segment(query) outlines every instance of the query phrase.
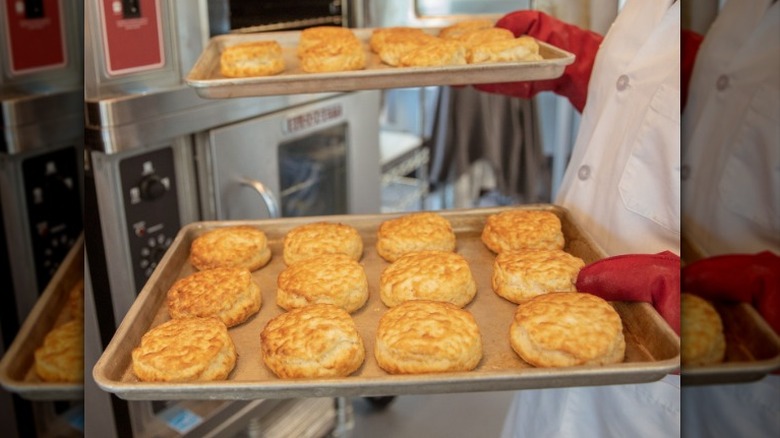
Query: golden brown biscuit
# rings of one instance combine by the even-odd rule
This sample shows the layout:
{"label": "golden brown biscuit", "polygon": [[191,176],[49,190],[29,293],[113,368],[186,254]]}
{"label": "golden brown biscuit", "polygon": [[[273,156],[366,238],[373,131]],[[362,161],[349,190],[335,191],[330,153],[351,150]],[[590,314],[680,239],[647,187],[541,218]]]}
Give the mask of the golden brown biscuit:
{"label": "golden brown biscuit", "polygon": [[203,234],[194,239],[191,245],[189,262],[198,270],[202,270],[220,267],[228,267],[243,268],[253,271],[265,266],[271,258],[271,252],[267,245],[267,238],[264,232],[251,226],[234,226],[230,227],[218,228]]}
{"label": "golden brown biscuit", "polygon": [[466,47],[458,41],[440,39],[417,47],[402,55],[397,64],[402,67],[426,67],[456,65],[463,65],[467,63],[466,58]]}
{"label": "golden brown biscuit", "polygon": [[382,43],[379,47],[378,55],[381,61],[390,66],[400,66],[402,58],[408,53],[418,48],[440,40],[436,37],[425,32],[416,35],[412,33],[399,33],[387,35]]}
{"label": "golden brown biscuit", "polygon": [[78,319],[84,317],[84,283],[83,279],[79,279],[75,285],[71,289],[69,293],[67,305],[71,318]]}
{"label": "golden brown biscuit", "polygon": [[450,303],[417,300],[405,302],[387,311],[380,319],[376,334],[375,356],[380,367],[391,374],[408,374],[465,371],[473,370],[482,359],[482,339],[477,323],[470,313]]}
{"label": "golden brown biscuit", "polygon": [[564,237],[562,233],[560,220],[554,213],[547,211],[512,209],[488,216],[481,237],[484,244],[495,253],[500,253],[507,250],[534,249],[564,249]]}
{"label": "golden brown biscuit", "polygon": [[196,272],[175,282],[167,292],[167,305],[170,318],[205,317],[213,316],[219,318],[226,326],[230,327],[240,324],[259,311],[261,304],[261,293],[259,285],[253,280],[251,272],[242,268],[215,268]]}
{"label": "golden brown biscuit", "polygon": [[363,248],[362,238],[356,228],[346,224],[323,222],[316,222],[295,227],[286,234],[283,243],[283,256],[285,263],[289,265],[308,258],[329,254],[344,254],[358,262],[362,256]]}
{"label": "golden brown biscuit", "polygon": [[399,26],[394,27],[378,28],[373,31],[369,40],[369,44],[372,52],[379,53],[381,49],[385,44],[387,40],[392,41],[398,39],[404,39],[413,40],[422,38],[426,38],[426,34],[422,29],[418,28]]}
{"label": "golden brown biscuit", "polygon": [[441,29],[438,35],[442,38],[458,38],[464,34],[478,29],[491,28],[495,25],[491,19],[475,18],[473,19],[467,19]]}
{"label": "golden brown biscuit", "polygon": [[84,327],[82,319],[73,319],[51,330],[44,339],[43,345],[36,349],[34,353],[35,371],[42,380],[49,382],[82,382],[84,367]]}
{"label": "golden brown biscuit", "polygon": [[363,266],[345,254],[326,254],[303,260],[289,266],[278,275],[277,282],[277,305],[286,310],[298,308],[313,304],[333,304],[351,313],[362,307],[368,299],[368,282]]}
{"label": "golden brown biscuit", "polygon": [[538,44],[532,37],[526,36],[522,36],[514,39],[490,41],[480,44],[471,46],[468,55],[468,62],[472,64],[496,62],[533,61],[544,59],[539,54],[539,48]]}
{"label": "golden brown biscuit", "polygon": [[414,213],[384,221],[378,228],[376,248],[379,255],[387,261],[392,262],[398,259],[401,255],[411,252],[426,250],[433,250],[454,252],[456,247],[456,237],[449,221],[441,215],[431,212]]}
{"label": "golden brown biscuit", "polygon": [[382,272],[380,279],[380,295],[383,303],[389,307],[393,307],[410,300],[427,300],[448,302],[462,308],[472,300],[476,293],[476,285],[467,261],[458,253],[439,251],[422,251],[405,254],[395,261]]}
{"label": "golden brown biscuit", "polygon": [[495,259],[493,267],[492,287],[496,294],[510,301],[518,304],[533,297],[547,293],[560,292],[576,292],[576,281],[580,270],[584,265],[584,261],[561,250],[517,250],[501,252]]}
{"label": "golden brown biscuit", "polygon": [[470,30],[451,38],[463,44],[468,48],[470,48],[495,41],[507,40],[511,40],[515,39],[514,34],[509,30],[502,28],[489,27]]}
{"label": "golden brown biscuit", "polygon": [[568,292],[541,295],[519,305],[510,328],[510,342],[513,349],[523,360],[536,367],[562,367],[584,365],[604,365],[623,361],[625,352],[625,343],[620,316],[608,302],[596,296],[584,293]]}
{"label": "golden brown biscuit", "polygon": [[321,44],[340,41],[345,42],[353,41],[359,43],[359,41],[351,29],[343,27],[333,26],[316,26],[301,30],[297,48],[297,56],[302,57],[310,49]]}
{"label": "golden brown biscuit", "polygon": [[223,76],[234,77],[267,76],[277,74],[281,72],[285,69],[285,63],[282,54],[282,49],[278,42],[274,41],[259,41],[239,44],[227,47],[222,52],[220,58],[220,71]]}
{"label": "golden brown biscuit", "polygon": [[335,72],[342,71],[351,71],[364,69],[366,65],[366,57],[362,46],[358,40],[354,39],[342,39],[340,40],[333,40],[312,46],[305,50],[300,57],[300,66],[303,71],[309,73]]}
{"label": "golden brown biscuit", "polygon": [[143,335],[140,344],[132,352],[133,371],[141,381],[151,381],[178,382],[225,380],[236,365],[237,356],[234,344],[224,323],[214,316],[204,318],[190,318],[172,319],[152,329]]}
{"label": "golden brown biscuit", "polygon": [[710,365],[722,362],[725,358],[726,344],[722,320],[712,303],[698,296],[688,293],[681,293],[681,364],[688,367]]}
{"label": "golden brown biscuit", "polygon": [[344,377],[353,373],[361,366],[365,358],[365,351],[363,342],[352,319],[346,311],[337,306],[329,304],[314,304],[284,313],[270,320],[261,333],[261,345],[263,360],[267,367],[281,378]]}

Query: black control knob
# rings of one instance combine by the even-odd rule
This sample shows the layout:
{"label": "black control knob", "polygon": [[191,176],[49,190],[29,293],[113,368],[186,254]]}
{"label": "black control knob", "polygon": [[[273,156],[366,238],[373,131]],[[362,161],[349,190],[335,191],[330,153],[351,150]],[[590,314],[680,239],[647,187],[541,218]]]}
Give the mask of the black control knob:
{"label": "black control knob", "polygon": [[151,249],[149,259],[151,263],[155,266],[158,264],[165,254],[167,249],[167,248],[159,246],[158,246]]}
{"label": "black control knob", "polygon": [[162,179],[156,174],[145,176],[140,184],[140,190],[141,198],[148,201],[157,199],[163,196],[168,189],[167,185],[163,183]]}

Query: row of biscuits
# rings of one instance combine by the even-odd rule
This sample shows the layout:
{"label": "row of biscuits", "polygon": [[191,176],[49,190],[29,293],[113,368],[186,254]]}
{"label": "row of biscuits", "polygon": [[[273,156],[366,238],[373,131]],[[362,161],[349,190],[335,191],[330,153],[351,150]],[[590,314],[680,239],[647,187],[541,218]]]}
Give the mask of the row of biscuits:
{"label": "row of biscuits", "polygon": [[83,382],[84,378],[84,283],[82,278],[70,287],[65,305],[59,317],[60,322],[47,333],[42,344],[34,352],[34,367],[36,374],[43,382]]}
{"label": "row of biscuits", "polygon": [[[369,47],[385,64],[396,67],[459,65],[470,64],[540,60],[538,43],[529,36],[515,37],[511,31],[495,27],[490,19],[469,19],[444,28],[436,36],[419,28],[407,27],[392,27],[375,29],[370,36]],[[296,48],[301,70],[307,73],[315,73],[362,70],[366,68],[367,56],[362,43],[350,28],[331,26],[319,26],[302,30]],[[238,44],[225,47],[220,54],[220,71],[223,76],[230,77],[267,76],[282,73],[286,68],[282,47],[277,40],[265,40]]]}
{"label": "row of biscuits", "polygon": [[[376,333],[375,356],[380,367],[390,373],[416,373],[471,370],[482,358],[481,336],[473,316],[464,308],[477,292],[467,261],[455,251],[455,235],[448,220],[438,214],[425,212],[400,217],[383,222],[377,231],[377,253],[390,263],[380,277],[380,296],[389,310],[381,317]],[[284,260],[287,266],[278,276],[277,305],[289,311],[269,321],[260,337],[264,363],[279,377],[347,376],[360,367],[365,355],[363,344],[349,315],[364,305],[368,294],[366,274],[359,263],[363,250],[358,230],[344,224],[314,223],[292,229],[284,238]],[[500,248],[493,274],[500,271],[512,289],[517,287],[508,273],[517,268],[526,270],[518,274],[538,289],[519,299],[505,296],[510,301],[523,303],[517,309],[527,308],[530,316],[519,319],[541,326],[550,325],[543,320],[535,321],[541,308],[551,315],[561,309],[583,319],[568,330],[580,337],[593,337],[584,353],[563,351],[569,362],[534,358],[540,347],[534,339],[533,329],[513,323],[509,338],[520,358],[536,366],[558,366],[617,362],[623,359],[622,329],[620,319],[609,304],[588,294],[568,293],[582,261],[564,253],[560,221],[552,212],[512,210],[489,217],[481,238],[488,248]],[[220,228],[204,234],[193,240],[189,259],[198,272],[177,281],[168,292],[168,310],[172,320],[149,332],[133,353],[135,374],[142,380],[195,380],[214,377],[201,371],[185,375],[162,358],[159,342],[170,342],[174,347],[187,348],[176,336],[154,334],[183,319],[216,317],[223,330],[208,331],[215,343],[229,344],[228,327],[243,322],[260,309],[260,297],[252,283],[250,271],[261,268],[270,261],[265,234],[259,229],[245,226]],[[497,267],[504,254],[535,254],[527,264],[515,259],[506,267]],[[596,319],[605,319],[609,336],[599,348],[604,329],[589,329],[588,312]],[[554,291],[567,302],[527,300],[531,296]],[[235,366],[235,352],[224,354],[225,345],[210,350],[220,364],[230,357]],[[540,346],[556,356],[567,345]],[[548,249],[510,250],[512,246],[527,247],[541,244]],[[167,376],[157,368],[174,368],[176,372]],[[232,367],[223,367],[219,378],[226,378]],[[144,369],[154,362],[155,373]],[[524,226],[530,227],[525,233],[515,232]],[[567,333],[558,333],[559,340],[565,340]],[[212,365],[202,365],[203,370],[215,369]],[[521,338],[514,333],[532,333]],[[169,348],[168,354],[180,354]]]}

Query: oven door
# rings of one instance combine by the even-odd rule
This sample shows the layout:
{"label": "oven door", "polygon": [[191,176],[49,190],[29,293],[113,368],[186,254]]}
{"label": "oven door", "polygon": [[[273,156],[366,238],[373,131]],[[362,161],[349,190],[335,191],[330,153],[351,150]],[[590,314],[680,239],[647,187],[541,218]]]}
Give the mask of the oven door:
{"label": "oven door", "polygon": [[357,213],[375,213],[380,210],[379,117],[380,94],[377,90],[335,95],[317,102],[292,108],[209,131],[199,149],[201,181],[206,182],[202,195],[205,219],[227,220],[236,219],[257,219],[282,216],[312,216]]}

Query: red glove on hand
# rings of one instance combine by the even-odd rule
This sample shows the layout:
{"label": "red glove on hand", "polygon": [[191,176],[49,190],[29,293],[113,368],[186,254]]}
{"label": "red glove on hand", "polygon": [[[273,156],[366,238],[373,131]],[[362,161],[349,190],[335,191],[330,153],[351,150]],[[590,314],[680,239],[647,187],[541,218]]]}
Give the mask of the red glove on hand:
{"label": "red glove on hand", "polygon": [[717,256],[700,260],[685,267],[682,271],[683,290],[693,293],[712,301],[732,301],[750,303],[776,332],[780,335],[780,257],[770,252],[766,251],[756,254],[738,254]]}
{"label": "red glove on hand", "polygon": [[586,102],[588,85],[597,52],[603,39],[601,35],[564,22],[539,11],[525,10],[510,13],[503,17],[496,23],[496,27],[504,28],[513,32],[515,36],[528,35],[572,53],[576,56],[575,61],[565,68],[563,75],[557,79],[547,80],[474,85],[479,90],[528,99],[543,91],[552,91],[567,98],[578,111],[582,112]]}
{"label": "red glove on hand", "polygon": [[640,301],[650,303],[679,336],[680,330],[680,257],[668,251],[656,254],[633,254],[616,256],[603,259],[586,266],[580,270],[576,284],[577,290],[595,295],[609,301]]}
{"label": "red glove on hand", "polygon": [[702,36],[692,31],[685,29],[680,29],[681,41],[680,46],[681,52],[681,65],[680,69],[681,83],[681,96],[680,101],[682,110],[687,102],[688,91],[693,68],[695,64],[695,60],[700,46],[703,40]]}

